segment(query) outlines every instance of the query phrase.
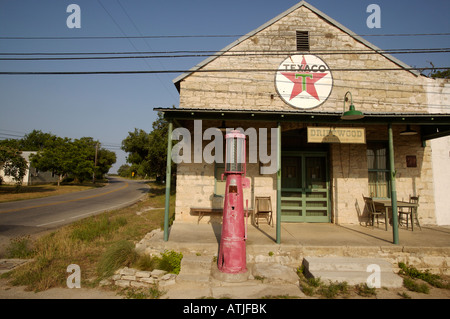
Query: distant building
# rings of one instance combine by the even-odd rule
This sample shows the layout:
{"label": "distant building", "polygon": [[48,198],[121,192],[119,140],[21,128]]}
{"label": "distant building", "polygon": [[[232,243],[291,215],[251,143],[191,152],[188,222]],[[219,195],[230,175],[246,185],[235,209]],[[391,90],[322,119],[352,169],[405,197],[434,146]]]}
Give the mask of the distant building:
{"label": "distant building", "polygon": [[[29,158],[31,154],[36,154],[36,152],[24,151],[20,154],[24,157],[28,164],[28,168],[24,177],[23,178],[22,185],[29,185],[44,184],[56,182],[58,181],[58,176],[49,171],[43,172],[38,171],[35,167],[32,166]],[[5,175],[2,169],[0,169],[0,176],[3,180],[3,184],[16,184],[16,183],[11,176]]]}

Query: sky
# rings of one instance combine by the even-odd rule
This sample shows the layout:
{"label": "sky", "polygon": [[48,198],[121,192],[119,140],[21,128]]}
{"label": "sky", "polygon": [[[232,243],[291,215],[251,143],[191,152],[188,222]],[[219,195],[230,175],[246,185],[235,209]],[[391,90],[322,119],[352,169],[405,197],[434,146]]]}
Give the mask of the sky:
{"label": "sky", "polygon": [[[4,55],[4,53],[69,53],[156,52],[202,50],[219,51],[235,40],[297,4],[297,0],[99,0],[0,0],[0,72],[26,72],[131,71],[188,70],[207,57],[148,59],[77,60],[1,60],[1,58],[24,58],[51,57],[48,55]],[[109,172],[114,174],[120,166],[126,163],[126,153],[120,149],[121,142],[136,128],[150,132],[157,115],[153,108],[179,106],[179,95],[172,81],[181,73],[157,73],[153,74],[23,75],[0,75],[0,138],[19,138],[35,129],[73,139],[88,136],[100,141],[103,147],[116,152],[117,162]],[[349,29],[382,49],[411,49],[450,48],[450,35],[416,35],[423,34],[450,33],[450,1],[436,0],[421,1],[415,0],[308,0],[309,3]],[[450,53],[404,54],[393,55],[412,67],[430,67],[430,61],[437,67],[450,67]],[[369,28],[365,20],[372,14],[366,10],[370,4],[380,5],[381,28]],[[66,10],[71,3],[80,7],[80,28],[68,28],[67,19],[75,12]],[[183,37],[142,38],[142,36],[175,36]],[[228,37],[191,37],[204,35]],[[409,36],[391,36],[396,34],[409,34]]]}

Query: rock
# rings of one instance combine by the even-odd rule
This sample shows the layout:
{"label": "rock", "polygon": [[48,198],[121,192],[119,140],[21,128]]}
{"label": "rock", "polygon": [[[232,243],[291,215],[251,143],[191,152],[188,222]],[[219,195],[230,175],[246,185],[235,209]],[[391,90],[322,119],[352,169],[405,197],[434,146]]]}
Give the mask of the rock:
{"label": "rock", "polygon": [[171,274],[169,273],[164,275],[159,279],[162,280],[171,280],[176,278],[176,275],[175,274]]}
{"label": "rock", "polygon": [[120,270],[119,274],[122,275],[130,276],[134,276],[136,272],[136,269],[125,267],[124,268]]}
{"label": "rock", "polygon": [[140,278],[139,281],[142,282],[149,284],[154,284],[158,281],[156,279],[149,277],[151,278]]}
{"label": "rock", "polygon": [[156,269],[152,271],[151,274],[152,277],[158,278],[166,274],[167,272],[163,270]]}
{"label": "rock", "polygon": [[137,271],[135,274],[136,277],[143,278],[149,278],[151,275],[151,271]]}
{"label": "rock", "polygon": [[130,281],[126,280],[117,280],[116,282],[115,280],[115,285],[118,285],[116,286],[127,288],[125,287],[130,287]]}

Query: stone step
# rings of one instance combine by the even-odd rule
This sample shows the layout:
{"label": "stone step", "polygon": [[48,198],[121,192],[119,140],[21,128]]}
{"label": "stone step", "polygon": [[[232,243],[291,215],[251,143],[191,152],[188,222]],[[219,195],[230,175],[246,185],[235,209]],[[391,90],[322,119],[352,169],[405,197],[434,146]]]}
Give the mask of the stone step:
{"label": "stone step", "polygon": [[402,278],[393,272],[391,264],[383,259],[371,258],[357,258],[335,257],[305,257],[303,261],[306,275],[315,278],[319,278],[325,282],[346,282],[350,285],[366,284],[377,287],[397,288],[402,286],[403,282]]}
{"label": "stone step", "polygon": [[378,265],[381,271],[392,271],[392,264],[385,260],[378,258],[372,258],[338,257],[305,257],[303,261],[303,265],[310,271],[363,271],[363,272],[367,271],[368,267],[372,265]]}
{"label": "stone step", "polygon": [[180,272],[180,273],[176,278],[176,282],[179,283],[189,283],[204,284],[208,284],[210,281],[210,274],[188,274]]}
{"label": "stone step", "polygon": [[181,261],[181,272],[185,272],[191,274],[204,274],[206,273],[210,274],[211,267],[212,261],[212,256],[207,256],[209,255],[204,256],[190,255],[184,255]]}
{"label": "stone step", "polygon": [[369,278],[373,273],[368,272],[350,271],[318,271],[313,273],[313,278],[320,278],[322,282],[333,283],[347,282],[348,285],[369,284],[378,288],[384,287],[389,288],[398,288],[402,287],[403,283],[403,279],[399,276],[392,272],[382,272],[381,271],[378,284],[375,278]]}
{"label": "stone step", "polygon": [[176,279],[177,282],[182,283],[194,282],[201,283],[208,283],[210,279],[211,271],[212,260],[212,256],[184,255],[181,261],[181,265],[180,272]]}

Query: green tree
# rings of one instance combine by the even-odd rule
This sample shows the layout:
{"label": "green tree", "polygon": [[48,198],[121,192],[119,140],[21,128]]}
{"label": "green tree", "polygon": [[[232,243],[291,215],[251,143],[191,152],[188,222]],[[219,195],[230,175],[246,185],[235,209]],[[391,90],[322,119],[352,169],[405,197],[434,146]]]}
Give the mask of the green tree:
{"label": "green tree", "polygon": [[97,160],[97,164],[95,168],[96,173],[96,177],[103,178],[104,175],[108,173],[113,164],[116,163],[117,158],[115,153],[106,149],[100,148],[99,150],[98,148]]}
{"label": "green tree", "polygon": [[129,154],[126,161],[131,164],[131,170],[135,172],[138,175],[155,177],[157,181],[162,181],[166,171],[167,151],[168,123],[163,117],[162,113],[158,111],[158,118],[153,122],[152,127],[153,130],[148,134],[144,130],[135,128],[134,132],[129,132],[129,136],[122,141],[122,149]]}
{"label": "green tree", "polygon": [[128,163],[132,164],[131,169],[136,173],[141,176],[151,175],[150,164],[148,158],[150,145],[150,141],[149,134],[144,131],[145,130],[135,128],[134,132],[129,132],[129,134],[122,142],[122,150],[128,153],[127,160]]}
{"label": "green tree", "polygon": [[131,177],[131,166],[127,164],[124,164],[120,166],[117,172],[118,172],[118,175],[122,177]]}
{"label": "green tree", "polygon": [[157,180],[161,180],[165,176],[167,165],[167,150],[168,128],[168,122],[163,118],[163,114],[160,112],[158,112],[158,118],[153,122],[152,126],[153,130],[149,135],[150,144],[151,146],[149,149],[148,159],[150,166],[152,174]]}
{"label": "green tree", "polygon": [[432,78],[441,78],[450,79],[450,69],[445,69],[447,70],[439,71],[434,71],[431,75]]}
{"label": "green tree", "polygon": [[[28,168],[27,161],[21,156],[21,152],[16,149],[11,148],[6,146],[0,146],[0,167],[3,171],[6,176],[11,176],[16,183],[18,187],[21,185]],[[3,182],[0,176],[0,184]]]}
{"label": "green tree", "polygon": [[70,156],[69,151],[71,140],[67,138],[56,137],[55,139],[48,143],[45,149],[38,152],[30,157],[32,165],[39,170],[44,171],[51,171],[55,174],[59,176],[58,183],[58,187],[62,179],[66,174],[70,172],[70,164],[71,160]]}

